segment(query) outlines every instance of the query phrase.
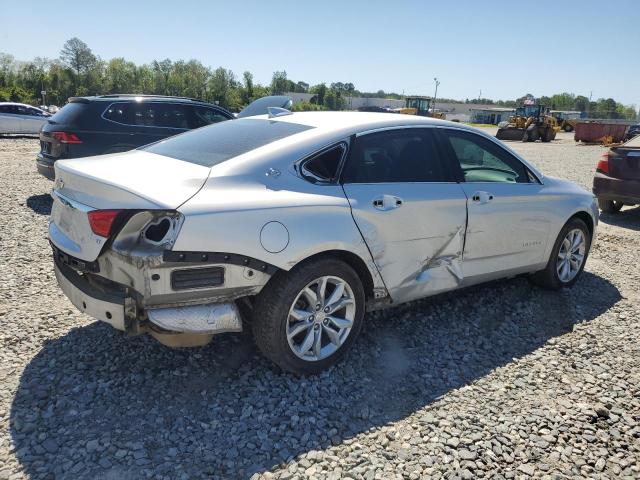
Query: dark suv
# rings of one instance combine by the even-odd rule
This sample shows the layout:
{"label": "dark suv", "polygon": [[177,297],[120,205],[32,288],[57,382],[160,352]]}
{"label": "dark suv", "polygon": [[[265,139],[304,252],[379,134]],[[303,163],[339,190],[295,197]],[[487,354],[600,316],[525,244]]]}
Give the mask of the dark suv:
{"label": "dark suv", "polygon": [[41,150],[37,157],[37,170],[49,179],[54,180],[54,162],[59,159],[74,158],[127,151],[191,129],[234,118],[233,114],[221,107],[189,98],[143,95],[104,95],[92,97],[72,97],[67,104],[44,124],[40,132]]}

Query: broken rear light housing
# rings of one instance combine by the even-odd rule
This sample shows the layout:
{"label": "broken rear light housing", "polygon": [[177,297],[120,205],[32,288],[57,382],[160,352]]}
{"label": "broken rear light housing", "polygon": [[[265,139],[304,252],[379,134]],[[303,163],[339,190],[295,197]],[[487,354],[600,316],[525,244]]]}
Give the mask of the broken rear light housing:
{"label": "broken rear light housing", "polygon": [[88,212],[88,218],[93,234],[107,238],[111,233],[112,228],[115,221],[118,216],[123,210],[95,210]]}

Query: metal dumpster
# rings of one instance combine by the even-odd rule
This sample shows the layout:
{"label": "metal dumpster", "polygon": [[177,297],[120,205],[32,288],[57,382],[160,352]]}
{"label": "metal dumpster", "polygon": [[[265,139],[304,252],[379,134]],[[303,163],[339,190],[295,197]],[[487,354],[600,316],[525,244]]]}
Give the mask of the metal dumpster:
{"label": "metal dumpster", "polygon": [[608,141],[614,143],[621,142],[624,138],[628,125],[620,123],[612,123],[589,121],[581,121],[576,124],[574,138],[575,141],[581,141],[591,143],[602,142],[602,138],[611,137]]}

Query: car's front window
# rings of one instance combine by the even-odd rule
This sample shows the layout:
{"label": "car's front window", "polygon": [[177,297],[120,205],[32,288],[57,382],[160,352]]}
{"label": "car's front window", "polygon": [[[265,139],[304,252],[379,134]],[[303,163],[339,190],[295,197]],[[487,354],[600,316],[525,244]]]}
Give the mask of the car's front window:
{"label": "car's front window", "polygon": [[465,182],[490,182],[513,183],[528,183],[530,179],[526,167],[517,159],[488,140],[474,133],[451,130],[447,130],[445,134],[454,156],[458,162],[463,173]]}
{"label": "car's front window", "polygon": [[210,167],[273,142],[312,128],[311,126],[288,122],[253,119],[248,118],[221,122],[178,135],[142,148],[145,151],[205,166]]}

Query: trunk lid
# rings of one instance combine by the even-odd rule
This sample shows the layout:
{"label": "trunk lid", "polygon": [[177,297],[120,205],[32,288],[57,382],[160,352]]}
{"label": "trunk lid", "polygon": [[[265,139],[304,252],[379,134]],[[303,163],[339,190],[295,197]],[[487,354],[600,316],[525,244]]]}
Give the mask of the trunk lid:
{"label": "trunk lid", "polygon": [[633,180],[640,180],[640,146],[636,147],[630,146],[626,144],[619,147],[612,148],[609,152],[609,158],[608,162],[609,166],[609,176],[622,179]]}
{"label": "trunk lid", "polygon": [[54,200],[49,228],[50,239],[54,245],[68,254],[86,261],[93,261],[98,257],[107,239],[96,235],[92,232],[87,215],[91,210],[106,209],[143,210],[155,209],[173,210],[197,193],[209,176],[210,168],[143,151],[136,150],[129,152],[71,160],[60,160],[55,163],[56,181],[52,196]]}

